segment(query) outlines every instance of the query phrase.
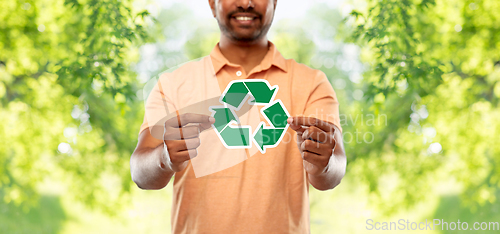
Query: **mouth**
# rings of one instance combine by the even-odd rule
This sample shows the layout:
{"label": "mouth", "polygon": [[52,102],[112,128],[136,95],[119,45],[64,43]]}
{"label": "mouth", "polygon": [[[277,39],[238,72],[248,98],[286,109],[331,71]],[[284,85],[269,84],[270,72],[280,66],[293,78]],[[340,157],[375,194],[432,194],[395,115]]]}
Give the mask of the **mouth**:
{"label": "mouth", "polygon": [[256,17],[248,17],[244,16],[240,16],[238,17],[234,17],[236,20],[241,21],[250,21],[256,19]]}
{"label": "mouth", "polygon": [[246,25],[250,25],[256,21],[259,17],[255,15],[251,14],[236,14],[231,17],[232,21],[233,19],[237,24]]}

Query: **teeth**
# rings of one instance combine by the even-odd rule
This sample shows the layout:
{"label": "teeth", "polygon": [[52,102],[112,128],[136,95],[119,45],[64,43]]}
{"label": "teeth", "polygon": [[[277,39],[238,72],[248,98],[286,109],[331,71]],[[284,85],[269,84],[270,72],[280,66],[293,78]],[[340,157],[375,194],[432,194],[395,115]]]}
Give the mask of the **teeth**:
{"label": "teeth", "polygon": [[241,17],[236,17],[237,20],[242,21],[249,21],[254,19],[251,17],[245,17],[239,16]]}

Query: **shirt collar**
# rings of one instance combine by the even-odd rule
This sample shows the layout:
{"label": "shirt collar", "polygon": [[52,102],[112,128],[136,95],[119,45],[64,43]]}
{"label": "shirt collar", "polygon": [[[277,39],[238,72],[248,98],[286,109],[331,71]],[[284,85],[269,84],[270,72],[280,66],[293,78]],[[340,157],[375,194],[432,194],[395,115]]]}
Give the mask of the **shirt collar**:
{"label": "shirt collar", "polygon": [[[269,49],[267,53],[259,65],[254,70],[260,71],[269,69],[271,66],[275,66],[286,72],[288,71],[287,65],[286,61],[279,51],[278,51],[273,43],[269,41]],[[214,69],[216,74],[226,65],[234,66],[238,66],[238,65],[230,63],[224,56],[220,50],[218,42],[217,44],[211,52],[210,55]]]}

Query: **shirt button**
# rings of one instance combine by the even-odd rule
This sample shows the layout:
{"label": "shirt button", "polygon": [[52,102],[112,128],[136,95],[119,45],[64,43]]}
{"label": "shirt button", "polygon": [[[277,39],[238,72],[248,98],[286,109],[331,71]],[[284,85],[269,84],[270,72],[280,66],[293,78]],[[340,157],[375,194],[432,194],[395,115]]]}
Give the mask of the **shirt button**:
{"label": "shirt button", "polygon": [[237,71],[236,74],[238,77],[242,75],[242,72],[241,71]]}

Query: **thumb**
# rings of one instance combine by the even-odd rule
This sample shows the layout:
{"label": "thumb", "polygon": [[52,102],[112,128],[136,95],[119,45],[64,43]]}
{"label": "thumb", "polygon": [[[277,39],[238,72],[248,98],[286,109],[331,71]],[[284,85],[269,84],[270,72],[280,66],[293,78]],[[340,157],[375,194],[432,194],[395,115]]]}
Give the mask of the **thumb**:
{"label": "thumb", "polygon": [[291,129],[297,132],[297,134],[300,134],[301,135],[307,128],[302,127],[302,125],[297,125],[293,123],[293,117],[291,117],[287,119],[287,123],[289,124]]}

